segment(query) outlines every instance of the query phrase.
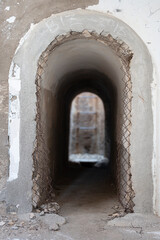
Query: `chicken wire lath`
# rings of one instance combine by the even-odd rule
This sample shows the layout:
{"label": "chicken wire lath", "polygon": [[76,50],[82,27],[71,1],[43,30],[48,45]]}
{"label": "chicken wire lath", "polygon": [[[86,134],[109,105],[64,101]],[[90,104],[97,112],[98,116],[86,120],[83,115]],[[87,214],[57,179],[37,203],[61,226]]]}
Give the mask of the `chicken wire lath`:
{"label": "chicken wire lath", "polygon": [[[121,125],[118,131],[117,150],[117,165],[116,169],[117,175],[117,183],[118,193],[120,201],[127,212],[132,212],[134,204],[133,200],[134,196],[134,192],[132,188],[131,172],[130,157],[130,147],[131,125],[131,113],[132,91],[132,85],[129,70],[130,61],[132,57],[132,53],[129,49],[127,45],[122,42],[117,42],[119,40],[113,39],[111,35],[103,36],[103,31],[101,36],[94,32],[90,32],[90,39],[98,40],[102,42],[106,45],[110,47],[119,58],[123,66],[121,69],[124,73],[124,77],[122,78],[123,88],[123,92],[121,101],[123,106],[123,120]],[[37,90],[36,94],[37,98],[36,130],[36,134],[35,149],[33,155],[33,207],[36,208],[38,207],[48,199],[52,197],[53,191],[53,184],[50,169],[50,162],[47,144],[44,138],[45,131],[45,123],[43,123],[41,116],[41,109],[40,105],[41,95],[41,82],[44,81],[42,74],[44,73],[48,58],[49,55],[51,54],[55,47],[59,46],[66,41],[73,40],[79,38],[85,38],[85,34],[81,33],[71,32],[63,36],[58,36],[48,47],[42,54],[40,58],[38,63],[38,67],[36,79],[36,86]]]}
{"label": "chicken wire lath", "polygon": [[133,212],[134,203],[133,200],[134,196],[134,192],[132,188],[131,174],[130,155],[130,147],[131,125],[131,112],[132,90],[132,85],[130,77],[128,71],[124,71],[124,77],[122,78],[123,86],[122,102],[123,110],[123,118],[118,138],[117,151],[118,155],[117,156],[117,185],[119,198],[121,203],[127,212]]}

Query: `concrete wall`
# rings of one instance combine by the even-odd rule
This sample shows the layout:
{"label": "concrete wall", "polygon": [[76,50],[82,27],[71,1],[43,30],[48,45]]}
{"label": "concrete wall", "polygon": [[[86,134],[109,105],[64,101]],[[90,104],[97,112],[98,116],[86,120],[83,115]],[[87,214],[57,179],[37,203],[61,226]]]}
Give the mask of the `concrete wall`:
{"label": "concrete wall", "polygon": [[[159,45],[160,37],[160,27],[159,23],[160,5],[159,0],[149,1],[144,0],[140,1],[136,0],[136,1],[126,0],[121,0],[107,1],[103,0],[97,1],[73,1],[54,1],[54,3],[49,1],[37,1],[26,1],[21,2],[9,0],[11,1],[0,2],[1,20],[1,25],[0,27],[2,32],[0,42],[1,40],[0,49],[0,68],[1,72],[0,79],[0,121],[1,125],[0,130],[1,139],[0,146],[0,188],[4,189],[6,185],[6,181],[8,174],[8,97],[8,85],[7,80],[12,57],[21,37],[27,32],[31,23],[36,23],[52,14],[70,9],[81,8],[87,7],[94,10],[107,13],[108,14],[116,17],[127,23],[141,38],[148,48],[151,55],[154,69],[153,74],[150,78],[150,83],[152,83],[149,90],[152,90],[152,104],[154,120],[154,147],[152,163],[152,168],[154,187],[154,195],[153,199],[154,205],[154,211],[158,214],[160,214],[160,191],[159,193],[160,185],[159,175],[160,169],[159,149],[160,135],[159,127],[160,113],[159,109],[160,99],[160,70],[158,67],[160,63]],[[146,97],[143,91],[143,87],[140,87],[137,96],[141,101],[140,109],[142,108],[146,102]],[[139,65],[139,66],[143,67],[144,63]],[[94,6],[88,6],[94,4]]]}
{"label": "concrete wall", "polygon": [[[85,8],[90,5],[97,4],[99,0],[78,0],[80,1],[72,0],[46,0],[45,2],[42,0],[37,0],[31,1],[25,0],[21,1],[15,0],[8,0],[4,1],[0,1],[0,32],[1,30],[0,39],[0,138],[1,136],[0,145],[0,192],[6,187],[6,181],[8,177],[8,167],[9,163],[8,152],[9,148],[8,137],[8,102],[9,98],[8,87],[8,79],[9,71],[13,56],[16,49],[19,44],[20,39],[23,37],[30,27],[31,24],[35,24],[39,22],[43,19],[48,17],[52,14],[62,12],[68,10],[79,8]],[[14,122],[15,130],[16,132],[17,126]],[[13,132],[14,136],[17,133]]]}
{"label": "concrete wall", "polygon": [[[152,173],[154,185],[154,194],[153,198],[154,212],[160,216],[160,175],[159,177],[160,169],[160,146],[159,148],[160,140],[160,129],[159,125],[160,121],[160,113],[159,109],[160,101],[160,67],[159,69],[160,61],[160,53],[159,49],[160,35],[160,1],[158,0],[148,1],[150,0],[137,0],[133,2],[132,0],[115,0],[113,1],[99,0],[99,3],[93,6],[89,6],[88,9],[94,10],[102,12],[107,13],[120,19],[128,24],[140,37],[144,42],[148,49],[151,55],[153,64],[153,77],[152,82],[150,86],[152,93],[152,104],[154,123],[154,147],[152,159]],[[143,94],[143,90],[141,90],[139,96],[145,101]]]}

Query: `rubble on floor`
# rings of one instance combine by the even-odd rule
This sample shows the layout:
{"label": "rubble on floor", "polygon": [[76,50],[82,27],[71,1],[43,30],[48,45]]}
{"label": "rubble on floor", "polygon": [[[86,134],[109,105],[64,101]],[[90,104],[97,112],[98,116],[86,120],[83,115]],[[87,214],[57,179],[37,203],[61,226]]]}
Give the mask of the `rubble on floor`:
{"label": "rubble on floor", "polygon": [[120,205],[116,205],[111,208],[115,211],[114,212],[109,214],[108,217],[108,221],[111,220],[116,219],[114,218],[124,217],[126,214],[125,209]]}
{"label": "rubble on floor", "polygon": [[0,216],[0,232],[6,232],[9,236],[13,230],[15,234],[19,234],[22,232],[38,231],[41,229],[52,231],[56,231],[60,230],[61,226],[65,224],[67,222],[65,218],[57,214],[60,208],[60,206],[55,202],[49,202],[45,204],[44,204],[38,209],[34,212],[22,214],[18,214],[15,212],[11,212],[7,214],[1,213]]}
{"label": "rubble on floor", "polygon": [[29,213],[20,215],[14,214],[9,214],[5,216],[1,216],[0,219],[0,230],[5,227],[5,231],[18,230],[16,231],[20,232],[24,229],[28,230],[26,231],[34,230],[38,230],[42,228],[55,231],[59,230],[61,226],[65,224],[66,223],[66,219],[63,217],[53,213],[54,214],[46,214],[42,216],[41,217],[40,213]]}
{"label": "rubble on floor", "polygon": [[[78,215],[69,215],[69,223],[65,225],[68,219],[53,213],[51,214],[45,213],[42,215],[36,212],[18,215],[15,213],[3,215],[0,215],[0,240],[54,240],[79,240],[83,239],[94,240],[100,239],[103,240],[107,239],[132,240],[138,240],[140,239],[145,240],[160,239],[160,231],[158,230],[160,225],[160,218],[153,215],[145,214],[139,214],[135,213],[131,214],[127,214],[123,217],[120,217],[123,211],[122,207],[119,205],[114,205],[110,210],[110,214],[98,213],[100,214],[87,214],[85,215],[80,212]],[[112,216],[114,219],[110,220]]]}

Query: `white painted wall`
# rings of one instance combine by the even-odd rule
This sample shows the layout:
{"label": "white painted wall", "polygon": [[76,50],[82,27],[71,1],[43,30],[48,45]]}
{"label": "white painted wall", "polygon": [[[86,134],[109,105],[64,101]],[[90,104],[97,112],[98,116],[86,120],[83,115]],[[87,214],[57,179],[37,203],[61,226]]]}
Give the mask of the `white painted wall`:
{"label": "white painted wall", "polygon": [[153,171],[154,191],[154,196],[153,200],[154,212],[160,216],[160,108],[159,110],[160,102],[160,0],[114,0],[99,0],[99,4],[93,6],[89,6],[87,9],[98,11],[109,14],[118,18],[126,23],[137,33],[147,46],[151,55],[154,69],[153,76],[153,82],[151,86],[152,94],[152,102],[154,122],[154,143],[153,162],[152,167]]}

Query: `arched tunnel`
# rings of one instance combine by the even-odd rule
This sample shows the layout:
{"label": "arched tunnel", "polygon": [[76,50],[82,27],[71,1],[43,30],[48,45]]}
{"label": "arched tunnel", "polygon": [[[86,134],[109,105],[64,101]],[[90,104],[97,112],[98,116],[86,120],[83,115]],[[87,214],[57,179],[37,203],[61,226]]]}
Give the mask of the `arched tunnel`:
{"label": "arched tunnel", "polygon": [[[99,189],[102,184],[102,199],[108,194],[105,189],[113,183],[117,183],[117,175],[121,175],[118,181],[128,178],[127,173],[124,178],[124,171],[123,166],[117,164],[117,148],[118,150],[117,141],[118,137],[121,136],[121,128],[123,119],[124,107],[122,103],[125,85],[124,80],[125,79],[122,64],[118,57],[103,43],[94,39],[87,39],[81,36],[79,40],[76,35],[76,39],[66,40],[60,45],[56,45],[53,51],[48,55],[46,64],[45,56],[40,58],[36,82],[37,86],[37,149],[33,155],[35,166],[35,171],[33,175],[33,206],[37,206],[43,203],[50,192],[55,192],[57,197],[62,194],[57,193],[58,185],[68,181],[65,176],[74,176],[74,178],[69,180],[70,185],[73,181],[82,171],[69,168],[69,138],[70,116],[71,104],[73,100],[79,93],[86,92],[91,92],[97,95],[102,101],[104,106],[105,114],[104,133],[105,131],[105,155],[109,160],[108,166],[103,167],[103,173],[94,174],[90,178],[94,180],[97,175],[97,179],[101,176],[106,176],[107,178],[103,177],[103,183],[99,183]],[[122,155],[127,153],[120,141],[119,146]],[[113,189],[106,190],[113,193],[114,186]],[[118,191],[120,192],[123,187],[120,187]],[[61,201],[59,198],[57,201]]]}
{"label": "arched tunnel", "polygon": [[58,159],[54,163],[53,172],[53,176],[55,180],[59,174],[63,177],[66,170],[65,167],[67,166],[68,160],[69,133],[69,129],[70,111],[71,103],[73,99],[78,93],[86,91],[90,91],[96,94],[103,100],[105,111],[105,115],[106,122],[104,132],[106,128],[106,133],[105,150],[107,155],[108,146],[107,143],[107,138],[109,138],[111,145],[111,154],[110,158],[113,159],[109,162],[114,165],[114,160],[116,153],[115,138],[116,124],[115,119],[116,121],[116,89],[112,85],[108,79],[102,74],[96,71],[92,70],[82,70],[66,75],[63,79],[63,83],[57,90],[56,100],[57,102],[57,114],[55,120],[56,124],[54,136],[54,140],[52,141],[54,148],[55,159]]}

